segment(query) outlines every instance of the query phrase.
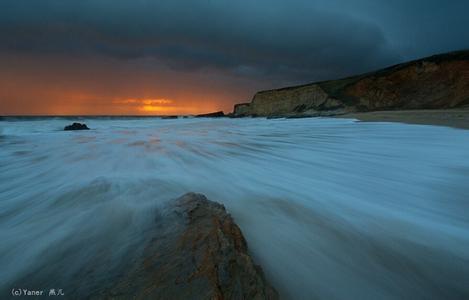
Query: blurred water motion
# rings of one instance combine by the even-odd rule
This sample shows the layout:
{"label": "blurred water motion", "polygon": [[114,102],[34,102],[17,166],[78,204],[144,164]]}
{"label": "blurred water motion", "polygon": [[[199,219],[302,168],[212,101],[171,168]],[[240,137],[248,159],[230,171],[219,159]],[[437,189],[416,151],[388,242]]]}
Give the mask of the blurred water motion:
{"label": "blurred water motion", "polygon": [[[147,118],[143,119],[82,119],[92,130],[85,132],[63,132],[64,119],[0,121],[0,290],[9,291],[15,284],[28,282],[32,284],[65,288],[74,280],[81,280],[83,289],[95,282],[106,282],[134,256],[138,255],[156,210],[167,201],[190,191],[198,192],[225,205],[242,229],[253,255],[283,298],[306,299],[469,298],[469,131],[442,127],[381,123],[362,123],[351,120],[327,119],[270,120],[262,119],[191,119],[163,120]],[[87,267],[93,265],[94,276],[82,276]]]}

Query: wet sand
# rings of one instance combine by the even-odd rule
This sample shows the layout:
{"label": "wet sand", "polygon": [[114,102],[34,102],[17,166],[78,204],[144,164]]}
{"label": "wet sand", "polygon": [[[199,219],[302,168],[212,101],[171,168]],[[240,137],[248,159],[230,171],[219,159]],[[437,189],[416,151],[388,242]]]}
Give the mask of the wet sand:
{"label": "wet sand", "polygon": [[397,122],[415,124],[445,126],[465,129],[469,129],[469,108],[464,108],[462,109],[434,110],[418,110],[396,111],[383,111],[360,113],[353,113],[337,116],[339,118],[354,118],[364,122]]}

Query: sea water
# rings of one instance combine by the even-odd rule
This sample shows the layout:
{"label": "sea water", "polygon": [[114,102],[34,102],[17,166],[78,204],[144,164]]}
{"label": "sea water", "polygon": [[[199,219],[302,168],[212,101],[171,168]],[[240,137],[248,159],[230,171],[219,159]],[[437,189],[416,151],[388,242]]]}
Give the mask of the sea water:
{"label": "sea water", "polygon": [[[36,288],[63,288],[67,294],[67,282],[83,280],[82,288],[103,282],[139,254],[146,230],[153,224],[155,210],[169,201],[191,191],[205,194],[210,199],[224,204],[244,233],[252,256],[263,268],[267,278],[285,299],[393,299],[469,298],[469,131],[443,127],[389,123],[364,123],[349,119],[183,119],[165,120],[157,118],[96,118],[80,119],[92,129],[88,131],[62,131],[63,127],[76,120],[59,118],[17,119],[7,118],[0,122],[0,290],[9,292],[12,288],[32,288],[24,285],[34,284]],[[93,266],[93,274],[82,274]]]}

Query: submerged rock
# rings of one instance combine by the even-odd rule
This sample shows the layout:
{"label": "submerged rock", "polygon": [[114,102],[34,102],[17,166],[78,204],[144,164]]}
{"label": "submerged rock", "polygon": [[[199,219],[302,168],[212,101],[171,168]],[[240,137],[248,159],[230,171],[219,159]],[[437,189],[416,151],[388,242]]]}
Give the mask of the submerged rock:
{"label": "submerged rock", "polygon": [[78,123],[74,123],[72,124],[64,127],[65,132],[66,131],[75,130],[89,130],[89,129],[86,124]]}
{"label": "submerged rock", "polygon": [[195,117],[200,118],[204,117],[213,118],[225,117],[225,115],[223,111],[217,111],[219,112],[215,112],[204,114],[200,114],[195,116]]}
{"label": "submerged rock", "polygon": [[231,217],[225,210],[224,206],[208,200],[204,195],[189,193],[178,199],[164,212],[157,217],[155,227],[151,235],[153,237],[146,247],[142,259],[135,264],[131,270],[120,278],[113,287],[101,293],[98,297],[110,297],[146,299],[278,299],[278,293],[266,282],[261,268],[255,265],[248,253],[246,242],[240,230]]}

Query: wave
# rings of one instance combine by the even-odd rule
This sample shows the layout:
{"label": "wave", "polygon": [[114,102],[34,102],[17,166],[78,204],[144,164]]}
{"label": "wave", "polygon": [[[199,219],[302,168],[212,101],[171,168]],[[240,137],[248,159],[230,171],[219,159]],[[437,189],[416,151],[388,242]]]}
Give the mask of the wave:
{"label": "wave", "polygon": [[182,119],[167,121],[151,118],[125,119],[85,119],[92,130],[84,132],[65,132],[60,130],[65,120],[58,119],[6,122],[1,127],[6,137],[0,143],[0,241],[0,290],[8,290],[14,285],[25,283],[42,286],[58,283],[71,289],[71,281],[81,280],[85,289],[94,279],[105,284],[138,253],[145,242],[145,233],[160,209],[169,201],[191,191],[205,194],[209,199],[223,203],[234,217],[245,235],[251,252],[264,269],[268,278],[284,298],[461,298],[469,298],[469,214],[468,185],[469,161],[469,131],[441,127],[384,123],[367,123],[328,118],[281,120],[251,119]]}

